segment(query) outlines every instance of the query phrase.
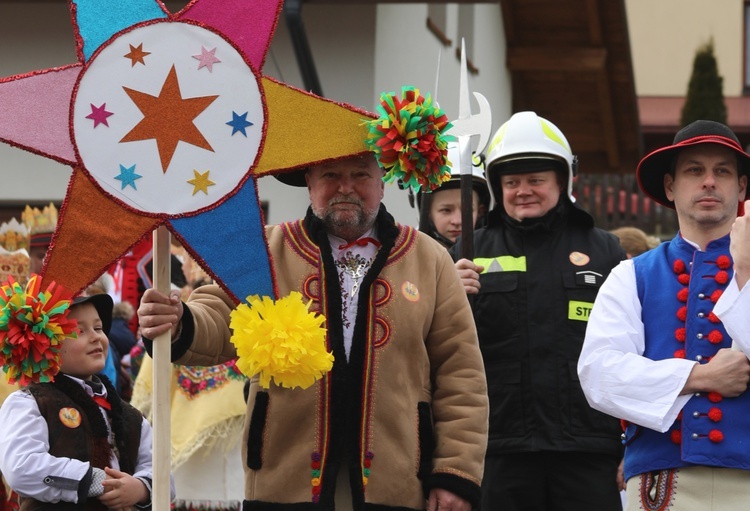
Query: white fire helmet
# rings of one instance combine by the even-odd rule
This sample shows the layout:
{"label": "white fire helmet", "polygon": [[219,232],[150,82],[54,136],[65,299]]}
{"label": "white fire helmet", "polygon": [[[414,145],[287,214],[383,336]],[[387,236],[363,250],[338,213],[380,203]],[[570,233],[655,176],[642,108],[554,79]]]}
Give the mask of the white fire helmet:
{"label": "white fire helmet", "polygon": [[[576,201],[572,194],[573,179],[577,171],[577,157],[573,155],[569,144],[565,136],[553,123],[531,111],[524,111],[515,114],[497,130],[487,150],[486,167],[486,174],[492,193],[495,194],[494,184],[497,180],[492,178],[502,172],[504,166],[506,172],[512,172],[513,165],[504,165],[512,162],[523,163],[519,160],[540,160],[549,159],[562,163],[567,172],[567,195],[572,202]],[[494,198],[497,204],[502,204],[502,196]]]}

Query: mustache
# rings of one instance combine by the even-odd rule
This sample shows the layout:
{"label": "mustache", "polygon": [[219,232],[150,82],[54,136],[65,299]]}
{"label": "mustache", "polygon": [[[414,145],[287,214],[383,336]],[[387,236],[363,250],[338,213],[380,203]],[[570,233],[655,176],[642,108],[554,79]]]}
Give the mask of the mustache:
{"label": "mustache", "polygon": [[343,203],[351,203],[355,204],[359,206],[364,206],[364,201],[360,198],[355,195],[340,195],[342,196],[337,196],[333,198],[328,201],[328,206],[332,206],[336,204]]}

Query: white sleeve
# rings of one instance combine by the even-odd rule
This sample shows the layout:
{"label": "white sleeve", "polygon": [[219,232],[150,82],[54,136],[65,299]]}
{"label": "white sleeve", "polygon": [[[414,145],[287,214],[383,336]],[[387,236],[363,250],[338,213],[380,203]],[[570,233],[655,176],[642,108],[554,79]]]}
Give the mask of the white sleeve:
{"label": "white sleeve", "polygon": [[599,291],[588,322],[584,343],[578,364],[580,383],[590,405],[594,408],[615,417],[661,432],[668,430],[691,395],[680,395],[695,362],[682,359],[651,360],[643,356],[645,348],[644,327],[642,320],[642,307],[638,297],[634,265],[632,261],[626,260],[615,267]]}
{"label": "white sleeve", "polygon": [[735,276],[729,284],[716,304],[713,311],[721,320],[723,324],[733,341],[733,348],[738,348],[750,357],[750,312],[750,285],[745,285],[742,290],[739,289]]}
{"label": "white sleeve", "polygon": [[35,399],[28,393],[21,391],[14,391],[5,401],[0,409],[0,423],[2,427],[0,438],[0,470],[11,488],[20,495],[44,502],[54,502],[63,501],[76,503],[78,499],[78,485],[89,470],[89,463],[69,458],[51,456],[49,452],[49,436],[47,423],[40,413]]}

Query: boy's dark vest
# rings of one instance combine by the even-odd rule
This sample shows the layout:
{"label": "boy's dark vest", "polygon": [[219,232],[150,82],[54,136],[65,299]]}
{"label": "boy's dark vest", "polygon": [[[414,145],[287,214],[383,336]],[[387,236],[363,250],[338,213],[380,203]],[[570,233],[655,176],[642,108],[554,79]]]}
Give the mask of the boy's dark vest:
{"label": "boy's dark vest", "polygon": [[[715,303],[732,277],[732,263],[729,254],[729,236],[710,242],[704,251],[698,251],[678,234],[670,243],[666,243],[633,259],[645,333],[645,357],[654,360],[680,358],[705,363],[721,349],[730,347],[732,341],[720,321],[712,312]],[[695,393],[686,404],[674,424],[664,433],[630,424],[626,429],[625,479],[646,472],[695,465],[736,468],[750,470],[750,407],[750,391],[733,398],[725,398],[717,393]]]}
{"label": "boy's dark vest", "polygon": [[[99,407],[80,385],[72,379],[60,374],[54,383],[30,384],[27,390],[35,399],[41,414],[46,420],[49,432],[50,454],[59,457],[65,457],[90,462],[93,467],[104,469],[108,466],[112,451],[109,443],[107,426]],[[108,400],[112,408],[110,412],[111,426],[115,439],[117,458],[122,472],[133,474],[137,459],[143,417],[139,411],[120,400],[115,390],[106,378],[100,377],[107,390]],[[79,503],[65,502],[51,503],[22,498],[20,511],[54,510],[59,511],[98,511],[107,509],[97,498],[91,498]],[[80,418],[80,424],[76,426],[77,420],[69,420],[77,414]]]}

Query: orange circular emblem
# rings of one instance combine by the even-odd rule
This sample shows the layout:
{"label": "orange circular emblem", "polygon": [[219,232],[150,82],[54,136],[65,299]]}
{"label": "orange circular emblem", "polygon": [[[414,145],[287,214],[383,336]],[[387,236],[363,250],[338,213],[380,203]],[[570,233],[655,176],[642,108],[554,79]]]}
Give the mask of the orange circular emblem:
{"label": "orange circular emblem", "polygon": [[586,254],[579,252],[575,251],[569,254],[569,259],[571,263],[577,266],[583,266],[589,263],[590,257]]}
{"label": "orange circular emblem", "polygon": [[78,410],[74,408],[67,407],[61,409],[59,413],[59,418],[63,425],[69,428],[73,429],[79,427],[81,423],[81,416]]}
{"label": "orange circular emblem", "polygon": [[419,291],[416,285],[408,281],[407,281],[402,284],[401,289],[403,295],[408,301],[415,302],[419,301],[420,296],[419,295]]}

